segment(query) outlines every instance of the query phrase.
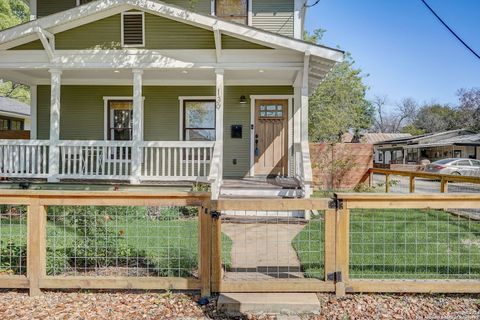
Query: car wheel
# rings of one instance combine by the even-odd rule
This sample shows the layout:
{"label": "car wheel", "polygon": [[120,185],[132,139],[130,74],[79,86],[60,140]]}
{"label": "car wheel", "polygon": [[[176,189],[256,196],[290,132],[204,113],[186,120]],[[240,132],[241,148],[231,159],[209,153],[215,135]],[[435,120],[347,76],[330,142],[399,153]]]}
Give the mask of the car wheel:
{"label": "car wheel", "polygon": [[451,175],[461,176],[459,175],[462,175],[458,172],[452,172]]}

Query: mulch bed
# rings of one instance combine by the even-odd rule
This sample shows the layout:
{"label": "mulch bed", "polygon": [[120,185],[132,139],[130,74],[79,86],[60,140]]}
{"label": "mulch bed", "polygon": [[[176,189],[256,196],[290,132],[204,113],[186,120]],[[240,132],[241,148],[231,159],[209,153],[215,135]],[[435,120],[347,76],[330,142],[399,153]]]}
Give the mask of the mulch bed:
{"label": "mulch bed", "polygon": [[289,315],[245,315],[234,317],[217,313],[215,309],[215,298],[207,306],[201,306],[197,303],[199,296],[194,294],[138,292],[126,291],[119,292],[103,291],[66,291],[46,292],[42,297],[29,297],[25,291],[0,290],[0,319],[4,320],[17,319],[76,319],[106,319],[110,320],[123,319],[252,319],[260,320],[267,319],[353,319],[459,319],[466,320],[480,319],[480,295],[350,295],[345,298],[339,299],[330,294],[318,294],[323,307],[320,315],[301,315],[297,316]]}

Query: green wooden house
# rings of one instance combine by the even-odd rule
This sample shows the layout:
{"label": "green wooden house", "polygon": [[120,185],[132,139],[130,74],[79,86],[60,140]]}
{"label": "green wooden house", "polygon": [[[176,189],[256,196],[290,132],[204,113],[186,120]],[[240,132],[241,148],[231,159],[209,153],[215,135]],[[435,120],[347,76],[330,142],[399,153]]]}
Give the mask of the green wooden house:
{"label": "green wooden house", "polygon": [[308,96],[344,53],[338,50],[301,41],[306,5],[304,0],[227,0],[175,0],[163,2],[151,0],[30,0],[32,21],[0,32],[0,77],[29,85],[31,90],[31,140],[0,140],[0,178],[45,179],[50,182],[67,181],[119,181],[137,184],[180,181],[202,181],[210,183],[215,197],[232,181],[240,185],[255,180],[261,181],[269,177],[294,179],[302,189],[302,197],[310,194],[311,170],[308,142]]}

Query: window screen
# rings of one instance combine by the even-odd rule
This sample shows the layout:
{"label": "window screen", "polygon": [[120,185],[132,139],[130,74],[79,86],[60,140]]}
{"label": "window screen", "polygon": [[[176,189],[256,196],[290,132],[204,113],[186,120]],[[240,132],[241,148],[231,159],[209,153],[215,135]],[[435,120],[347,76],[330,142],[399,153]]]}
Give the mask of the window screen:
{"label": "window screen", "polygon": [[211,141],[215,140],[215,101],[209,101],[185,101],[184,104],[184,140],[191,141]]}

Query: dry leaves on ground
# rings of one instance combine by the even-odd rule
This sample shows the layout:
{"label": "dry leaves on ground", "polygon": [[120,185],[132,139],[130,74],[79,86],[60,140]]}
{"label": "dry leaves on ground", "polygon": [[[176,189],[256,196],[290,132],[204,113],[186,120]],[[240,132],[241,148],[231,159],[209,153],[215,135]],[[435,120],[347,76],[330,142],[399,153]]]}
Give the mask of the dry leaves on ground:
{"label": "dry leaves on ground", "polygon": [[8,291],[0,291],[0,320],[47,319],[101,320],[172,319],[244,319],[253,320],[298,319],[326,319],[330,320],[365,319],[448,319],[475,320],[480,319],[480,295],[355,295],[349,295],[345,298],[338,299],[332,294],[318,294],[322,306],[320,315],[255,315],[251,314],[233,317],[218,313],[215,309],[216,303],[214,298],[207,306],[200,306],[197,302],[200,296],[180,293],[110,292],[87,292],[83,291],[71,292],[46,292],[42,297],[29,297],[26,292]]}

